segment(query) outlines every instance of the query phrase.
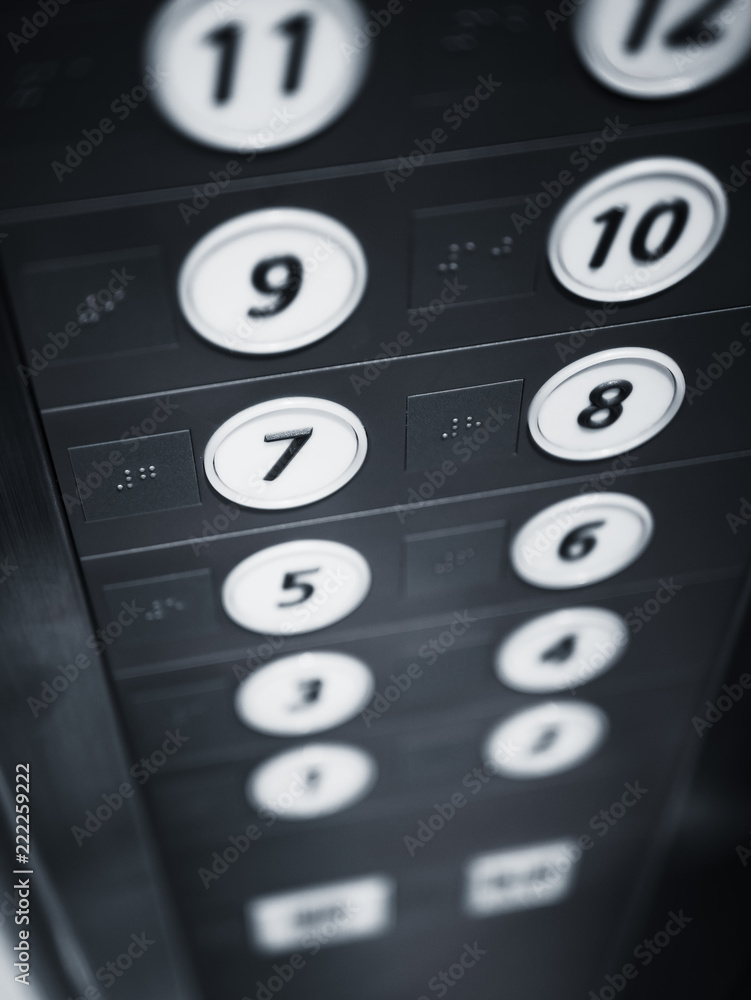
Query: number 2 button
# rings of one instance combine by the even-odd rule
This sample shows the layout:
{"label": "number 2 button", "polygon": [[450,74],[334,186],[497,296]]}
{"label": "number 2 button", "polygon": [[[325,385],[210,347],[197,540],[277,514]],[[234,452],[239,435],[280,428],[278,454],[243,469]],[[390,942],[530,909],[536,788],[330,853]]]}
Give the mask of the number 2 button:
{"label": "number 2 button", "polygon": [[727,216],[727,198],[718,180],[704,168],[688,160],[666,157],[636,160],[603,173],[582,188],[567,202],[553,224],[548,241],[548,258],[554,274],[566,289],[586,299],[604,302],[619,302],[639,299],[667,289],[692,273],[711,255],[723,232]]}
{"label": "number 2 button", "polygon": [[259,404],[237,414],[222,425],[208,441],[204,455],[204,466],[208,480],[218,493],[240,506],[264,509],[286,509],[308,504],[334,493],[347,483],[361,467],[367,451],[367,437],[363,426],[357,417],[343,406],[326,400],[306,397],[290,397]]}
{"label": "number 2 button", "polygon": [[353,312],[361,298],[367,281],[367,265],[360,243],[346,227],[327,215],[304,209],[276,208],[256,211],[236,217],[210,231],[195,245],[183,263],[178,280],[178,296],[184,316],[200,336],[216,346],[233,352],[260,355],[285,353],[314,343],[341,325]]}
{"label": "number 2 button", "polygon": [[653,531],[653,519],[646,505],[632,496],[613,494],[584,494],[555,504],[534,515],[519,531],[511,544],[511,560],[516,573],[530,584],[549,589],[565,589],[584,586],[612,577],[631,564],[642,554],[649,542]]}
{"label": "number 2 button", "polygon": [[341,543],[324,540],[300,540],[283,543],[261,550],[239,563],[226,579],[222,589],[222,602],[227,615],[240,626],[255,632],[282,635],[299,634],[319,630],[343,619],[359,607],[370,589],[371,573],[367,562],[359,552]]}
{"label": "number 2 button", "polygon": [[591,355],[562,369],[541,387],[529,406],[528,423],[531,437],[546,453],[571,461],[595,460],[622,453],[638,446],[655,436],[671,421],[680,408],[685,392],[685,381],[681,369],[669,356],[655,350],[638,348],[616,348]]}
{"label": "number 2 button", "polygon": [[318,133],[339,117],[355,98],[366,73],[368,56],[352,44],[366,25],[360,5],[350,0],[174,0],[164,6],[150,28],[146,64],[158,67],[162,79],[153,96],[166,118],[190,138],[214,147],[250,153],[290,146]]}

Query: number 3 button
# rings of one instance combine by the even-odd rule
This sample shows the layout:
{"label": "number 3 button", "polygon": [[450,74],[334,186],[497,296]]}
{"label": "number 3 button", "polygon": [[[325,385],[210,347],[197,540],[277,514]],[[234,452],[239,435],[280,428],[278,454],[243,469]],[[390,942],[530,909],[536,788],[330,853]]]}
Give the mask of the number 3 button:
{"label": "number 3 button", "polygon": [[586,299],[603,302],[620,302],[643,298],[669,288],[696,270],[711,255],[723,232],[727,215],[727,198],[718,180],[704,168],[687,160],[667,157],[638,160],[605,172],[583,187],[567,202],[553,224],[548,243],[548,257],[555,276],[567,290]]}
{"label": "number 3 button", "polygon": [[544,384],[532,400],[528,416],[528,424],[532,438],[546,452],[559,458],[576,461],[601,459],[636,447],[658,434],[675,416],[684,398],[685,380],[679,367],[669,356],[650,349],[616,348],[587,357],[564,368]]}
{"label": "number 3 button", "polygon": [[634,497],[622,494],[585,494],[550,506],[533,517],[522,527],[512,542],[511,557],[515,572],[528,583],[548,589],[565,589],[585,586],[613,576],[634,562],[644,551],[652,535],[653,519],[647,507]]}
{"label": "number 3 button", "polygon": [[212,230],[196,244],[183,263],[178,280],[178,295],[185,318],[203,339],[229,351],[256,355],[285,353],[312,344],[340,326],[356,308],[362,296],[367,278],[367,264],[359,241],[343,224],[321,213],[301,209],[279,208],[255,211],[234,218]]}
{"label": "number 3 button", "polygon": [[298,540],[284,543],[261,550],[238,564],[225,580],[222,591],[222,602],[227,615],[239,625],[252,631],[281,635],[299,634],[322,629],[346,617],[362,603],[370,588],[371,575],[368,563],[356,550],[337,542],[321,540]]}
{"label": "number 3 button", "polygon": [[204,465],[207,478],[216,491],[233,502],[246,507],[265,509],[286,509],[308,504],[332,494],[345,485],[361,467],[367,451],[367,438],[360,420],[343,406],[326,400],[302,397],[292,397],[262,403],[236,414],[216,431],[207,444],[204,455]]}

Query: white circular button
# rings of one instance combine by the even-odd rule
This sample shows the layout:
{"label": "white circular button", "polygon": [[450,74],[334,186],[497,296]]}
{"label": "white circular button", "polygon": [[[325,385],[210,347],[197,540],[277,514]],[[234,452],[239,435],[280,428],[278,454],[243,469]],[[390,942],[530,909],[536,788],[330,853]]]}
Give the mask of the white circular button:
{"label": "white circular button", "polygon": [[735,68],[747,55],[751,46],[751,8],[742,0],[728,0],[724,3],[709,4],[704,0],[589,0],[575,13],[574,38],[582,61],[599,82],[619,93],[643,99],[662,99],[691,93],[714,82]]}
{"label": "white circular button", "polygon": [[681,406],[685,391],[685,381],[679,366],[667,355],[650,349],[636,348],[617,348],[586,357],[564,368],[546,382],[536,394],[529,408],[528,423],[533,440],[545,451],[559,458],[575,461],[595,460],[622,453],[638,446],[658,434],[673,418]]}
{"label": "white circular button", "polygon": [[283,635],[299,634],[319,630],[343,619],[360,605],[369,591],[372,576],[368,563],[355,549],[337,542],[322,540],[302,540],[287,542],[261,550],[239,563],[226,578],[222,590],[222,602],[227,615],[240,626],[256,632]]}
{"label": "white circular button", "polygon": [[545,509],[527,521],[514,538],[511,547],[511,560],[516,573],[530,584],[549,589],[564,589],[585,586],[613,576],[635,561],[645,549],[652,535],[653,521],[650,511],[640,500],[624,494],[585,494],[562,501]]}
{"label": "white circular button", "polygon": [[204,467],[208,480],[217,492],[240,506],[264,509],[286,509],[308,504],[332,494],[344,486],[362,466],[367,450],[367,438],[360,420],[345,407],[326,400],[302,397],[291,397],[258,404],[237,414],[222,425],[209,440],[204,453]]}
{"label": "white circular button", "polygon": [[711,255],[723,232],[727,216],[727,198],[718,180],[705,168],[685,159],[663,157],[635,160],[599,175],[573,195],[556,218],[548,238],[548,257],[555,277],[571,292],[586,299],[603,302],[619,302],[643,298],[669,288],[696,270]]}
{"label": "white circular button", "polygon": [[184,316],[200,336],[218,347],[235,352],[257,355],[284,353],[307,346],[335,330],[351,315],[363,295],[367,277],[367,264],[360,244],[351,231],[333,218],[314,211],[288,208],[275,208],[246,213],[221,224],[198,241],[184,261],[178,278],[178,296]]}
{"label": "white circular button", "polygon": [[517,628],[502,642],[496,654],[495,667],[499,679],[510,688],[527,693],[547,693],[569,689],[573,691],[609,670],[620,658],[628,645],[629,633],[622,617],[605,609],[590,607],[577,607],[556,611],[536,617]]}
{"label": "white circular button", "polygon": [[335,121],[353,101],[365,77],[368,59],[367,48],[355,46],[356,37],[364,37],[365,19],[359,3],[349,0],[176,0],[163,6],[150,28],[146,56],[147,67],[158,82],[152,91],[157,104],[170,123],[193,140],[218,148],[252,154],[289,146],[313,136]]}
{"label": "white circular button", "polygon": [[586,702],[566,702],[562,703],[548,703],[520,711],[505,719],[491,731],[484,748],[485,757],[499,775],[522,779],[550,776],[573,768],[592,756],[602,744],[609,729],[607,716],[598,708]]}
{"label": "white circular button", "polygon": [[239,717],[246,725],[265,733],[282,736],[306,735],[327,730],[348,721],[365,708],[375,690],[372,673],[363,662],[349,655],[328,651],[290,655],[263,666],[243,681],[236,694],[235,705]]}
{"label": "white circular button", "polygon": [[270,810],[285,820],[302,820],[316,818],[341,811],[361,800],[373,788],[377,775],[377,767],[372,757],[362,749],[340,744],[308,744],[279,754],[265,761],[252,772],[246,784],[246,797],[254,808]]}

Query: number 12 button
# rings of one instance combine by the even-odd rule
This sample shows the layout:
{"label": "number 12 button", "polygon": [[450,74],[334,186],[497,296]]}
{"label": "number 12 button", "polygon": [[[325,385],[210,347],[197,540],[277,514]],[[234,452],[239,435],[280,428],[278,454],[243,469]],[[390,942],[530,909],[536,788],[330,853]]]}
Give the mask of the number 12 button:
{"label": "number 12 button", "polygon": [[222,425],[209,440],[204,453],[204,466],[209,483],[224,497],[241,506],[264,509],[286,509],[308,504],[334,493],[348,482],[362,466],[367,450],[367,437],[363,426],[357,417],[343,406],[326,400],[306,397],[289,397],[258,404],[237,414]]}
{"label": "number 12 button", "polygon": [[599,175],[573,195],[556,218],[548,240],[548,261],[558,281],[577,296],[601,302],[619,302],[639,299],[667,289],[693,272],[711,255],[723,232],[727,215],[727,198],[718,180],[702,166],[684,159],[666,157],[635,160]]}

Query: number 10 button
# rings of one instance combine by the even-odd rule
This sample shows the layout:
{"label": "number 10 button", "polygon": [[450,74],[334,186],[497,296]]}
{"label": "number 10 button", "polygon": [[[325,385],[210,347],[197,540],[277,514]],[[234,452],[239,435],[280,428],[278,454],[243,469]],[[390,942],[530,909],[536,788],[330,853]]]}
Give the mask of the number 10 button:
{"label": "number 10 button", "polygon": [[240,412],[222,425],[209,440],[204,453],[204,466],[209,483],[223,496],[241,506],[264,509],[286,509],[308,504],[334,493],[348,482],[362,466],[367,450],[367,437],[363,426],[357,417],[343,406],[326,400],[306,397],[289,397],[262,403]]}
{"label": "number 10 button", "polygon": [[635,160],[599,175],[571,197],[554,222],[548,241],[548,256],[553,273],[566,289],[586,299],[603,302],[621,302],[639,299],[667,289],[695,271],[711,255],[723,232],[727,215],[727,198],[718,180],[702,166],[684,159],[664,157]]}

